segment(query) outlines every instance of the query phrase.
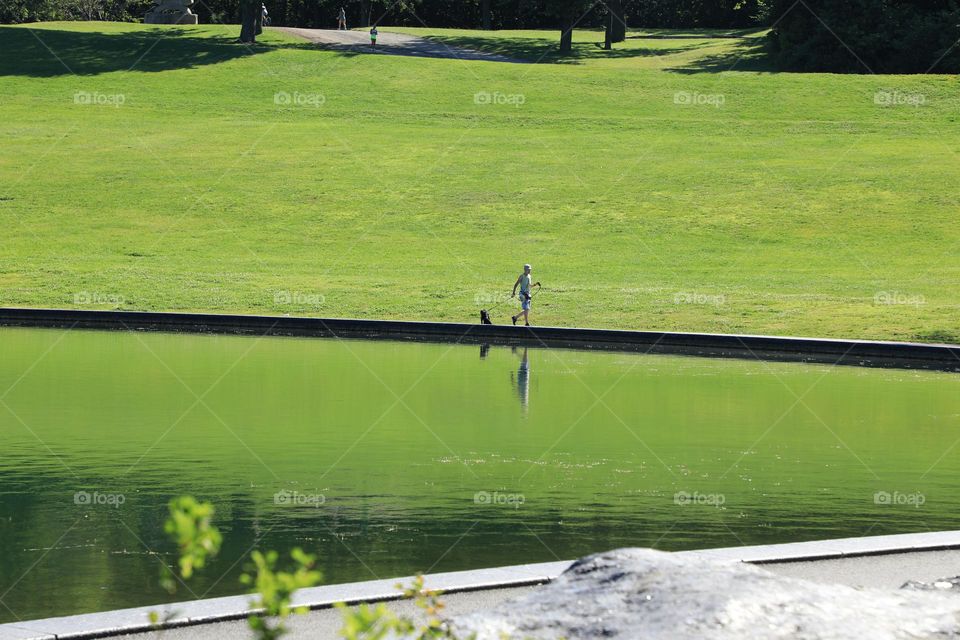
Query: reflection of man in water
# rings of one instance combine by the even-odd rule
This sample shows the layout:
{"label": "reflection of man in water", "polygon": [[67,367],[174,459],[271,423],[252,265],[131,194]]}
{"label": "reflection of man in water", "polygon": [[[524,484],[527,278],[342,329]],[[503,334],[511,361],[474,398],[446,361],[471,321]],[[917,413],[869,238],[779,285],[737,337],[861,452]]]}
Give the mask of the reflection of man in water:
{"label": "reflection of man in water", "polygon": [[[522,410],[525,416],[528,410],[529,396],[529,383],[530,373],[528,355],[528,350],[524,346],[520,364],[517,371],[515,380]],[[516,354],[516,347],[511,350]],[[511,373],[511,378],[513,382],[513,373]]]}

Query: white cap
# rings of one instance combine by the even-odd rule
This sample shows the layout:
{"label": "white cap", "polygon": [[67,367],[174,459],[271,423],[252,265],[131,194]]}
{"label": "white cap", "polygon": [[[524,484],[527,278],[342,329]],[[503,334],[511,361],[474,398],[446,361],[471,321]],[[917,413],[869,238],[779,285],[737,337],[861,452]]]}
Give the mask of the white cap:
{"label": "white cap", "polygon": [[528,269],[532,270],[532,268],[530,264],[525,264],[524,267],[524,269]]}

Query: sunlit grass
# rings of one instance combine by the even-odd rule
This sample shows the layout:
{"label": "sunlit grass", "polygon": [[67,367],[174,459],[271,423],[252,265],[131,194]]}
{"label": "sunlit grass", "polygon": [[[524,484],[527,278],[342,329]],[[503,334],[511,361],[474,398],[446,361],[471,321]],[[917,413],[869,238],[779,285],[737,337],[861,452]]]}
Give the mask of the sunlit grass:
{"label": "sunlit grass", "polygon": [[[762,70],[762,32],[713,39],[701,33],[633,34],[610,55],[596,47],[600,32],[577,32],[578,54],[570,64],[505,64],[326,52],[271,31],[253,50],[233,43],[237,27],[163,28],[95,22],[0,28],[0,303],[7,305],[272,313],[475,321],[478,310],[510,289],[523,262],[532,262],[545,290],[534,304],[534,322],[559,325],[944,340],[960,335],[957,212],[960,171],[957,79],[949,76],[856,76],[777,74]],[[433,32],[433,38],[490,40],[489,48],[519,57],[522,48],[555,46],[555,32]],[[877,96],[923,96],[923,104],[877,104]],[[507,322],[506,304],[493,317]]]}

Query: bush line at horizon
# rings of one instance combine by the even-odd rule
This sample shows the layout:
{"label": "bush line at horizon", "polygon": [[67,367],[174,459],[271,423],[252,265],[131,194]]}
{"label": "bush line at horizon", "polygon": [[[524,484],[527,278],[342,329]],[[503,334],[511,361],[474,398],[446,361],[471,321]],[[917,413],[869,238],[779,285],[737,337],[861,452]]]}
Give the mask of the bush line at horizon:
{"label": "bush line at horizon", "polygon": [[[313,2],[266,2],[273,24],[311,28],[335,28],[340,7],[345,7],[348,27],[366,27],[371,14],[380,24],[415,26],[483,28],[482,0],[403,0],[399,2],[370,3],[370,15],[362,15],[362,6],[340,0],[320,0]],[[711,26],[721,28],[745,28],[769,23],[769,0],[750,0],[735,3],[691,4],[676,0],[659,0],[653,3],[640,0],[621,0],[628,20],[634,25],[662,28],[677,28]],[[105,20],[138,21],[152,5],[152,0],[11,0],[0,9],[0,23],[27,21],[77,20]],[[490,25],[493,29],[559,29],[560,17],[550,7],[524,0],[491,0]],[[240,23],[242,6],[235,0],[210,0],[192,7],[202,23]],[[585,0],[565,0],[565,4],[573,10],[581,9],[579,25],[586,28],[602,28],[608,21],[608,7],[593,7]],[[598,10],[582,12],[588,7]]]}

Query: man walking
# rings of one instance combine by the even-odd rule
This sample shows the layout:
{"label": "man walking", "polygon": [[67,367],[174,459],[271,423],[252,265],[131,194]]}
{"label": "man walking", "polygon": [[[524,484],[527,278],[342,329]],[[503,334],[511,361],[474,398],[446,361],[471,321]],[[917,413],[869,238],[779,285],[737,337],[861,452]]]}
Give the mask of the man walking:
{"label": "man walking", "polygon": [[[517,295],[518,286],[520,291],[521,313],[511,317],[515,326],[519,317],[522,316],[524,320],[525,326],[529,326],[529,313],[531,306],[531,289],[533,285],[531,276],[532,268],[530,264],[525,264],[523,272],[518,278],[513,287],[513,292],[511,298]],[[538,282],[535,286],[539,286]]]}

